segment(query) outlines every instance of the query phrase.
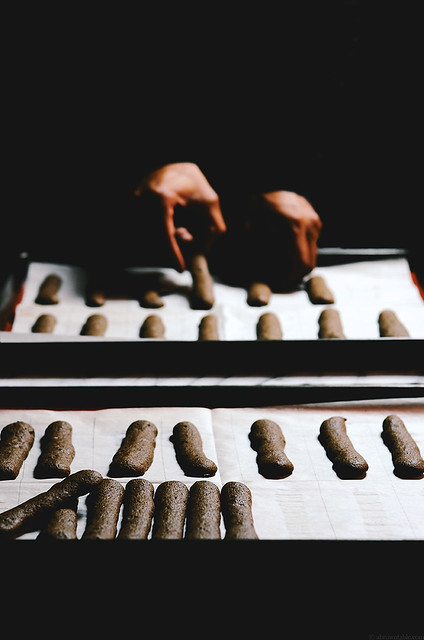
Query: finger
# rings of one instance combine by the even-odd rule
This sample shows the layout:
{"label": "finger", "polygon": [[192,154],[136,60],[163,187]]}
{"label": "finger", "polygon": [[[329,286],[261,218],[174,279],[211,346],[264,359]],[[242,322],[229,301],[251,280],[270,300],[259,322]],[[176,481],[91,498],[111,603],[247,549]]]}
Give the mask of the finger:
{"label": "finger", "polygon": [[165,211],[165,226],[166,232],[170,245],[172,252],[175,257],[177,262],[178,268],[181,272],[185,270],[185,261],[182,253],[177,241],[175,224],[174,223],[174,209],[173,205],[169,203],[164,203]]}
{"label": "finger", "polygon": [[222,212],[220,205],[219,200],[208,203],[208,212],[210,223],[209,221],[208,235],[206,241],[206,250],[208,250],[213,243],[216,238],[226,232],[227,228]]}

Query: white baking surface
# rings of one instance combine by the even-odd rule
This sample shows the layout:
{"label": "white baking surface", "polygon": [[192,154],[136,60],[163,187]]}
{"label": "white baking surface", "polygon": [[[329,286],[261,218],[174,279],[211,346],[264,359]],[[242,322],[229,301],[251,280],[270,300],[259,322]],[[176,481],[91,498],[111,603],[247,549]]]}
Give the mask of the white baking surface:
{"label": "white baking surface", "polygon": [[[86,272],[79,267],[58,264],[34,262],[30,264],[22,300],[17,308],[12,333],[17,340],[28,334],[34,339],[31,328],[40,313],[52,313],[58,318],[54,336],[81,339],[79,333],[87,317],[94,313],[102,313],[108,317],[108,328],[104,338],[139,340],[139,330],[146,316],[154,313],[162,316],[166,331],[165,338],[171,340],[197,340],[199,320],[208,312],[190,309],[188,295],[192,280],[189,272],[179,273],[172,269],[156,269],[177,291],[163,296],[165,306],[159,309],[143,309],[136,300],[108,299],[101,308],[88,308],[84,302]],[[353,339],[378,338],[378,314],[385,309],[393,309],[414,338],[424,338],[424,302],[412,280],[406,258],[389,258],[376,261],[369,260],[341,265],[317,267],[311,275],[322,275],[335,296],[335,307],[340,313],[346,336]],[[277,313],[282,327],[284,339],[315,339],[318,333],[318,318],[325,305],[311,305],[304,288],[289,294],[274,294],[266,307],[250,307],[247,303],[247,293],[245,289],[227,286],[214,279],[215,304],[212,310],[218,317],[220,340],[256,340],[256,325],[260,315],[267,311]],[[34,302],[41,283],[52,272],[62,277],[62,285],[58,293],[60,301],[57,305],[39,305]],[[38,340],[50,337],[36,336]]]}
{"label": "white baking surface", "polygon": [[[424,480],[403,480],[394,476],[391,455],[381,438],[382,422],[387,415],[394,413],[401,417],[424,454],[424,399],[379,400],[257,408],[208,409],[191,407],[111,409],[92,411],[0,410],[1,428],[12,421],[23,420],[31,423],[36,432],[36,440],[17,479],[0,482],[0,511],[6,510],[46,489],[59,480],[35,480],[32,475],[40,452],[39,442],[48,424],[57,419],[67,420],[73,425],[73,439],[76,455],[70,471],[86,468],[96,469],[106,477],[111,459],[131,422],[137,419],[149,419],[155,423],[159,430],[153,464],[144,476],[157,487],[158,483],[171,479],[184,481],[189,486],[198,479],[185,476],[176,461],[173,446],[169,439],[174,425],[181,420],[189,420],[198,426],[206,454],[218,464],[218,472],[211,480],[220,487],[229,480],[243,481],[252,491],[255,526],[260,539],[399,540],[424,540]],[[360,480],[340,480],[333,471],[331,463],[317,438],[321,422],[334,414],[346,417],[348,433],[355,447],[367,460],[369,467],[366,477]],[[248,436],[251,424],[258,418],[271,418],[279,424],[286,438],[286,453],[294,465],[294,473],[287,478],[276,480],[265,479],[257,472],[256,453],[250,446]],[[85,524],[85,497],[79,499],[78,538],[82,535]],[[21,537],[35,538],[37,531]],[[124,486],[129,478],[120,478]]]}

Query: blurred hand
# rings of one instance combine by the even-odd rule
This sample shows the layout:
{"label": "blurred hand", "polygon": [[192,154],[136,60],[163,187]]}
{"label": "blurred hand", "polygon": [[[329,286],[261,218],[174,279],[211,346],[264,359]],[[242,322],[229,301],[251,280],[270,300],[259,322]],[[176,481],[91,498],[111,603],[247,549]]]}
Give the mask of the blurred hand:
{"label": "blurred hand", "polygon": [[184,245],[196,244],[196,250],[207,252],[215,239],[226,231],[226,225],[222,214],[218,196],[198,166],[193,163],[172,163],[152,172],[145,177],[134,193],[137,197],[147,193],[155,196],[159,203],[164,222],[166,235],[169,241],[172,252],[175,257],[179,270],[183,271],[186,267],[186,262],[184,256]]}
{"label": "blurred hand", "polygon": [[267,279],[274,290],[295,288],[301,281],[316,265],[317,253],[318,249],[317,244],[322,226],[321,219],[306,198],[290,191],[275,191],[256,196],[253,201],[253,212],[250,230],[251,239],[250,245],[256,244],[258,252],[257,260],[258,266],[261,270],[263,279]]}

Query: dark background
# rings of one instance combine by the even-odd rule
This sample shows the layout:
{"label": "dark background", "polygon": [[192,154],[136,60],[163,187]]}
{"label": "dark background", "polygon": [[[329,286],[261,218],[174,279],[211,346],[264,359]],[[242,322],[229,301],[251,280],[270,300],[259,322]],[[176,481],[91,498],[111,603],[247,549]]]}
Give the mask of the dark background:
{"label": "dark background", "polygon": [[78,262],[96,254],[100,246],[104,256],[142,264],[151,241],[148,215],[140,216],[130,194],[145,172],[166,162],[189,161],[197,162],[222,198],[224,215],[229,223],[240,214],[239,195],[275,189],[291,189],[308,197],[324,222],[320,246],[418,248],[421,211],[421,131],[420,51],[418,3],[354,1],[273,3],[271,9],[256,3],[235,8],[201,5],[197,8],[141,4],[130,8],[91,10],[74,5],[58,13],[37,8],[4,19],[5,53],[3,57],[3,232],[5,252],[26,249],[35,258]]}

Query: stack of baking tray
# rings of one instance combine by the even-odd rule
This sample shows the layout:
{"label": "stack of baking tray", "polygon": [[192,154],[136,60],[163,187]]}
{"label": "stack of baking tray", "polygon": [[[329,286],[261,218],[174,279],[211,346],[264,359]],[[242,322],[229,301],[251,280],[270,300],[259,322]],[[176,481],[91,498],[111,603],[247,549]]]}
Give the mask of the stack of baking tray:
{"label": "stack of baking tray", "polygon": [[[186,279],[166,297],[164,307],[154,312],[162,314],[170,335],[164,339],[141,339],[137,333],[141,320],[152,311],[141,307],[137,301],[112,299],[98,311],[118,318],[120,305],[126,307],[121,317],[134,318],[134,325],[124,332],[97,337],[84,337],[76,329],[90,312],[78,287],[64,285],[71,298],[56,304],[53,312],[71,320],[63,331],[49,335],[36,335],[30,330],[40,310],[34,302],[34,291],[41,274],[63,269],[74,275],[75,268],[43,263],[23,269],[21,263],[3,293],[10,322],[0,336],[0,398],[2,425],[19,420],[32,424],[36,432],[35,444],[17,479],[2,481],[1,511],[31,496],[54,481],[34,479],[33,470],[46,424],[62,418],[74,425],[76,455],[72,470],[95,468],[106,477],[110,460],[132,419],[147,419],[156,423],[159,433],[154,464],[145,476],[156,487],[165,480],[178,479],[191,486],[196,479],[183,474],[174,457],[170,437],[173,425],[183,419],[197,424],[210,456],[217,461],[218,473],[212,480],[220,487],[229,480],[243,481],[252,490],[254,515],[260,541],[291,543],[421,541],[424,537],[423,523],[424,483],[395,477],[391,456],[381,437],[381,423],[388,414],[399,414],[424,453],[424,356],[424,302],[410,276],[404,252],[334,252],[333,259],[324,250],[316,272],[324,276],[335,294],[348,337],[344,339],[320,339],[317,335],[317,318],[324,305],[311,305],[303,288],[292,294],[275,294],[267,308],[277,313],[282,323],[284,336],[281,340],[257,340],[254,327],[264,308],[248,308],[244,292],[216,283],[216,305],[222,340],[199,341],[195,331],[204,312],[191,310],[183,294],[190,286]],[[362,480],[338,479],[318,439],[320,423],[333,415],[344,415],[355,446],[366,456],[370,469]],[[288,478],[268,479],[261,477],[248,437],[250,425],[258,418],[271,418],[281,426],[295,470]],[[409,337],[381,338],[378,334],[377,313],[391,305],[409,328]],[[85,510],[82,503],[79,526],[82,531]],[[193,320],[185,335],[177,332],[189,324],[187,317]],[[8,292],[13,291],[16,305],[11,304]]]}

